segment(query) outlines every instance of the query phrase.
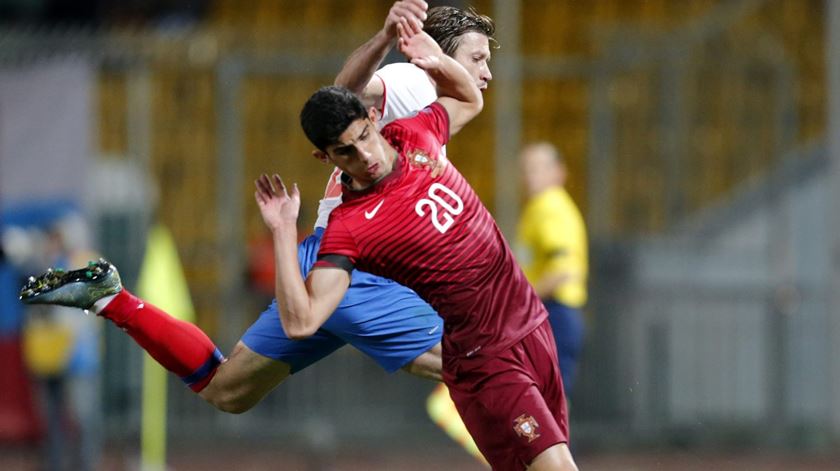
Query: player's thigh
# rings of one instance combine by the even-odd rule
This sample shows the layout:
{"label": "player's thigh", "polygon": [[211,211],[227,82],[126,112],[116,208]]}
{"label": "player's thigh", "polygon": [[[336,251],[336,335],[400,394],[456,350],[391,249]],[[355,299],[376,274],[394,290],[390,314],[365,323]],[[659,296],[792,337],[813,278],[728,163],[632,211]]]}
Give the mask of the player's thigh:
{"label": "player's thigh", "polygon": [[568,442],[568,421],[566,404],[549,324],[547,320],[515,345],[488,358],[464,359],[454,362],[445,375],[450,394],[476,443],[492,466],[499,469],[523,469],[543,452],[555,445]]}
{"label": "player's thigh", "polygon": [[251,351],[266,358],[284,363],[290,366],[290,374],[294,374],[327,356],[345,344],[343,340],[323,329],[319,329],[313,335],[302,340],[291,340],[286,334],[281,324],[277,308],[276,302],[273,302],[244,333],[239,341]]}
{"label": "player's thigh", "polygon": [[[413,363],[420,376],[431,373],[437,378],[440,372],[439,353],[435,349],[442,339],[443,322],[441,318],[413,292],[389,280],[376,281],[379,277],[363,273],[358,277],[367,282],[362,283],[355,278],[342,304],[325,324],[323,329],[339,337],[374,360],[387,372],[394,372]],[[353,302],[345,303],[352,296]]]}
{"label": "player's thigh", "polygon": [[416,376],[437,381],[442,381],[442,361],[441,356],[442,352],[441,343],[439,342],[428,350],[424,352],[402,368],[405,371]]}
{"label": "player's thigh", "polygon": [[290,375],[291,368],[288,363],[272,359],[254,352],[240,340],[227,360],[219,366],[214,376],[208,385],[199,393],[202,397],[223,410],[236,413],[245,411],[252,407],[270,391]]}
{"label": "player's thigh", "polygon": [[468,384],[480,384],[480,387],[464,389],[457,384],[449,385],[451,395],[467,427],[479,448],[493,467],[500,469],[524,469],[534,458],[553,445],[567,441],[565,429],[557,420],[557,415],[547,403],[540,390],[529,376],[518,371],[515,366],[507,365],[512,368],[508,371],[498,370],[493,373],[484,375],[485,381],[474,382],[467,380]]}

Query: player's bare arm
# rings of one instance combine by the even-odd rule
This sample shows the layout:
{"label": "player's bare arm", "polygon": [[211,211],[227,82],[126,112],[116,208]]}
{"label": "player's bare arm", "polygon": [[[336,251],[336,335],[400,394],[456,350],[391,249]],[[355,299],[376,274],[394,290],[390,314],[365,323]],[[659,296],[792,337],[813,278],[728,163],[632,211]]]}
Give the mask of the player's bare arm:
{"label": "player's bare arm", "polygon": [[467,70],[460,64],[452,58],[443,53],[440,47],[419,25],[414,24],[402,18],[397,26],[399,35],[398,46],[400,51],[415,65],[421,68],[434,80],[439,97],[437,101],[446,108],[449,115],[450,125],[450,135],[457,133],[483,109],[483,96]]}
{"label": "player's bare arm", "polygon": [[342,269],[323,268],[312,271],[305,282],[301,276],[297,255],[297,221],[300,205],[300,194],[296,184],[289,194],[279,175],[275,174],[270,178],[264,174],[255,182],[256,188],[255,197],[265,224],[271,230],[274,247],[276,274],[275,291],[281,323],[288,337],[292,339],[301,339],[313,335],[338,306],[350,283],[350,274]]}
{"label": "player's bare arm", "polygon": [[397,26],[401,17],[422,28],[422,22],[426,19],[427,3],[423,0],[400,0],[393,4],[386,18],[382,29],[369,40],[352,53],[335,79],[334,85],[344,86],[358,95],[366,106],[381,107],[384,93],[384,86],[380,80],[373,78],[375,72],[385,57],[394,45],[398,36]]}

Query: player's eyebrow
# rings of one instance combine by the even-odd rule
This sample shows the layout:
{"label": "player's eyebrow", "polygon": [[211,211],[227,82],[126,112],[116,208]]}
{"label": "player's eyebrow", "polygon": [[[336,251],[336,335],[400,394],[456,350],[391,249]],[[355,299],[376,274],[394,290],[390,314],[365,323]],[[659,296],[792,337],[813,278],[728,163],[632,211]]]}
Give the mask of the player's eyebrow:
{"label": "player's eyebrow", "polygon": [[368,132],[370,124],[366,123],[365,125],[356,137],[349,142],[345,143],[340,142],[336,144],[335,150],[340,151],[345,150],[350,147],[356,142],[358,141]]}

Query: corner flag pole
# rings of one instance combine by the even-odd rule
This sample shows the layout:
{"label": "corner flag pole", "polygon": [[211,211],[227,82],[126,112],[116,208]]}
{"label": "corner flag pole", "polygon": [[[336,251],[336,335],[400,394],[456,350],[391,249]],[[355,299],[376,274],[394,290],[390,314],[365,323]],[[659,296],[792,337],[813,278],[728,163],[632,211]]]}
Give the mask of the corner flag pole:
{"label": "corner flag pole", "polygon": [[[194,322],[195,313],[183,271],[171,233],[162,225],[156,224],[149,232],[144,259],[141,267],[137,291],[141,298],[180,319],[189,322]],[[141,471],[162,471],[166,469],[167,397],[167,372],[147,352],[144,356],[143,371],[141,432]]]}

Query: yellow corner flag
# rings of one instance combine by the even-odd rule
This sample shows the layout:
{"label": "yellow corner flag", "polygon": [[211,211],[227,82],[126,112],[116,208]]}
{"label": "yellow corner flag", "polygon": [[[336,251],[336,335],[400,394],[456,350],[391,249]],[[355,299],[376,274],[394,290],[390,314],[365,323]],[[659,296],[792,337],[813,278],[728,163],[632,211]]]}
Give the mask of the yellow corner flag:
{"label": "yellow corner flag", "polygon": [[[157,224],[151,228],[147,239],[146,251],[140,271],[137,292],[141,298],[169,313],[175,318],[193,323],[196,316],[176,247],[170,233],[164,226]],[[166,469],[166,441],[167,371],[147,354],[144,356],[141,431],[141,471],[162,471]]]}
{"label": "yellow corner flag", "polygon": [[146,247],[146,251],[141,268],[137,290],[138,294],[145,300],[153,304],[178,319],[193,323],[195,319],[194,309],[175,244],[170,232],[163,225],[157,224],[150,229]]}
{"label": "yellow corner flag", "polygon": [[487,461],[481,453],[465,426],[456,408],[449,395],[448,390],[444,384],[439,384],[428,397],[427,402],[427,411],[431,419],[455,441],[463,447],[467,452],[486,465],[488,465]]}

